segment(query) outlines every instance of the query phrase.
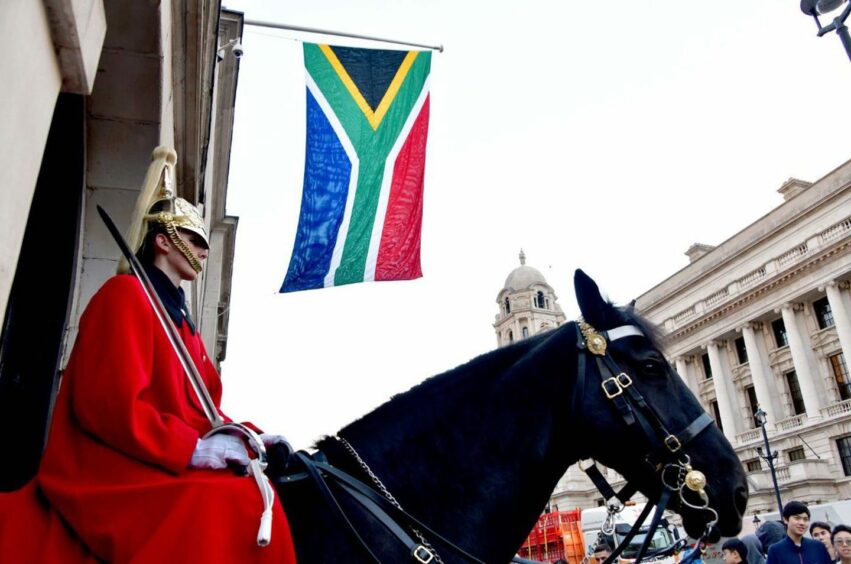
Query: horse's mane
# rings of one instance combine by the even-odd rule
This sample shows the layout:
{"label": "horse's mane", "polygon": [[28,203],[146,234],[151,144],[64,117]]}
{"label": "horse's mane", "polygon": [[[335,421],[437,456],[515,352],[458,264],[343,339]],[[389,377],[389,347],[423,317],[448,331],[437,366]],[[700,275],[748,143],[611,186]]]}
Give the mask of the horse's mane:
{"label": "horse's mane", "polygon": [[[387,421],[396,421],[413,410],[420,411],[412,427],[405,430],[416,433],[417,429],[433,429],[442,415],[439,411],[423,411],[418,409],[423,403],[427,403],[435,397],[439,399],[450,385],[454,397],[460,396],[474,398],[487,382],[498,376],[545,341],[573,326],[573,322],[567,322],[556,328],[490,351],[454,368],[429,378],[406,391],[394,395],[387,401],[372,411],[342,428],[339,433],[344,436],[352,429],[381,425]],[[662,333],[661,328],[643,317],[631,306],[613,307],[618,319],[615,323],[636,325],[656,348],[660,348]],[[313,446],[320,449],[330,439],[323,437]],[[431,405],[440,405],[439,400]]]}
{"label": "horse's mane", "polygon": [[[566,328],[571,322],[504,347],[494,349],[443,373],[430,377],[406,391],[394,395],[386,402],[372,411],[342,428],[339,433],[345,436],[350,429],[396,420],[436,397],[439,399],[450,386],[454,397],[469,397],[472,401],[487,383],[506,371],[509,367],[525,356],[542,343]],[[419,429],[433,429],[442,415],[439,411],[420,411],[414,428],[407,428],[408,433]],[[330,439],[323,437],[314,446],[319,448]],[[439,400],[431,405],[440,405]]]}

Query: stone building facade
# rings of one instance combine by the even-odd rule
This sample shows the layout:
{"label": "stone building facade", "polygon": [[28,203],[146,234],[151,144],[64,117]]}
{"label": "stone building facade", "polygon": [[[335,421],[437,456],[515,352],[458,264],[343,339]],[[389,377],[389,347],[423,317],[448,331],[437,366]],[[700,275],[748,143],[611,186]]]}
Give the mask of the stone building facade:
{"label": "stone building facade", "polygon": [[22,463],[0,469],[0,490],[13,488],[33,473],[39,460],[55,391],[76,334],[80,316],[94,292],[115,272],[119,252],[97,214],[96,205],[102,206],[122,230],[127,225],[154,147],[170,145],[178,152],[176,193],[201,208],[212,242],[204,276],[185,288],[190,308],[210,353],[219,362],[224,356],[236,220],[225,213],[238,61],[220,46],[242,35],[242,13],[223,11],[217,0],[165,0],[154,2],[104,2],[100,0],[32,0],[0,3],[0,31],[15,51],[0,60],[0,74],[8,79],[0,91],[0,234],[0,312],[3,322],[0,344],[0,426],[17,429],[7,446]]}
{"label": "stone building facade", "polygon": [[777,451],[776,474],[782,499],[819,503],[851,498],[851,381],[848,369],[851,341],[851,160],[814,183],[791,179],[778,190],[785,200],[773,210],[716,247],[695,244],[689,251],[690,264],[637,298],[637,309],[664,329],[666,354],[736,449],[748,473],[751,495],[748,511],[754,513],[777,510],[770,470],[759,449],[765,454],[763,432],[755,415],[759,407],[767,414],[766,431],[772,451]]}
{"label": "stone building facade", "polygon": [[[779,190],[783,203],[717,246],[694,244],[686,252],[689,264],[637,298],[636,309],[662,329],[665,353],[735,448],[747,472],[750,494],[749,515],[778,510],[772,480],[766,460],[763,433],[755,414],[760,407],[766,414],[765,430],[772,450],[778,453],[774,464],[782,501],[796,499],[815,504],[851,498],[851,376],[848,369],[851,346],[851,160],[813,183],[790,178]],[[601,496],[575,465],[560,481],[550,501],[553,508],[593,507],[602,502]],[[623,483],[619,475],[608,469],[608,478],[616,487]],[[508,318],[496,329],[504,331],[509,325]],[[502,304],[504,289],[497,301]]]}

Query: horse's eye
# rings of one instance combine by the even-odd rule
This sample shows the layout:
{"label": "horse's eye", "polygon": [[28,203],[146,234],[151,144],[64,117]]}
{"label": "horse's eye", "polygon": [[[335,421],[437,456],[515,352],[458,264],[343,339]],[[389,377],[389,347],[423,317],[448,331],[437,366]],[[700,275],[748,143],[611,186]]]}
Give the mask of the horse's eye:
{"label": "horse's eye", "polygon": [[649,359],[645,359],[642,363],[643,370],[649,374],[654,375],[659,375],[665,373],[665,362],[654,358]]}

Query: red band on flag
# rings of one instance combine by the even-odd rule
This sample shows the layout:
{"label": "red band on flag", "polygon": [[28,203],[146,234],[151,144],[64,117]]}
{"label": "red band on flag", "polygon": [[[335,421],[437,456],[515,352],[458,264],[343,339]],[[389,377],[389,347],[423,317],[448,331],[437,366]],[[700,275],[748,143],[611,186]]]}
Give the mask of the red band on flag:
{"label": "red band on flag", "polygon": [[375,273],[375,280],[415,279],[422,276],[420,257],[421,233],[423,202],[423,185],[430,102],[430,95],[425,101],[410,133],[396,159],[391,187],[379,249]]}

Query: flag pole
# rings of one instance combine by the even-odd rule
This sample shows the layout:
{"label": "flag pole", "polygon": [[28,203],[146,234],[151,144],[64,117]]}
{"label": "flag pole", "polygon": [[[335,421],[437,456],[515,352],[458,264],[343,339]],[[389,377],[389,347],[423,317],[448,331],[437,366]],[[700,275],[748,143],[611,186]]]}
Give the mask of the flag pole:
{"label": "flag pole", "polygon": [[357,34],[313,28],[297,26],[272,22],[246,19],[243,23],[248,26],[265,27],[269,28],[325,35],[345,37],[403,45],[423,48],[437,51],[442,53],[444,49],[443,45],[434,46],[397,40]]}

